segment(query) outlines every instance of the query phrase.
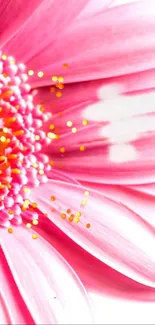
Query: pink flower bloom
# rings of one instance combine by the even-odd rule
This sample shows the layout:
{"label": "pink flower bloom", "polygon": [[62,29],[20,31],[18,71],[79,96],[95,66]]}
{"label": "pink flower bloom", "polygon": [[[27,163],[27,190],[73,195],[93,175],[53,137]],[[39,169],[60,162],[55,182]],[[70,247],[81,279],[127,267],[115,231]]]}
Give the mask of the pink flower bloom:
{"label": "pink flower bloom", "polygon": [[155,0],[134,1],[110,0],[29,0],[7,1],[0,0],[0,47],[2,52],[0,60],[0,305],[0,324],[59,324],[124,323],[154,323],[155,289],[155,201],[155,151],[154,147],[155,131],[155,93],[154,89],[155,71]]}

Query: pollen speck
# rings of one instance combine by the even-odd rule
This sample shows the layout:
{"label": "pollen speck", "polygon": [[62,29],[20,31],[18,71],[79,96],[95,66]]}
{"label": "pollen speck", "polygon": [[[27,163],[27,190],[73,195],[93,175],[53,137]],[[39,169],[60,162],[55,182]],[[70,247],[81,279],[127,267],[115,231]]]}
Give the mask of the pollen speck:
{"label": "pollen speck", "polygon": [[81,216],[81,212],[77,211],[79,212],[76,212],[75,216],[76,214],[76,217],[80,217]]}
{"label": "pollen speck", "polygon": [[70,127],[72,126],[72,121],[67,121],[67,126]]}
{"label": "pollen speck", "polygon": [[29,76],[33,76],[34,75],[34,71],[33,70],[29,70],[28,73]]}
{"label": "pollen speck", "polygon": [[87,200],[82,200],[81,204],[84,205],[88,204],[87,203]]}
{"label": "pollen speck", "polygon": [[81,222],[80,221],[79,217],[75,217],[74,220],[75,223]]}
{"label": "pollen speck", "polygon": [[80,147],[80,151],[85,151],[85,146],[81,145]]}
{"label": "pollen speck", "polygon": [[36,234],[32,234],[32,238],[34,239],[38,239],[38,235]]}
{"label": "pollen speck", "polygon": [[64,82],[64,77],[60,76],[59,78],[58,76],[58,80],[61,84],[61,82]]}
{"label": "pollen speck", "polygon": [[62,213],[61,216],[62,219],[65,219],[66,218],[66,214]]}
{"label": "pollen speck", "polygon": [[31,228],[31,224],[29,223],[27,223],[26,226],[26,228],[30,229]]}
{"label": "pollen speck", "polygon": [[12,228],[8,228],[8,233],[11,233],[9,234],[13,233],[13,229]]}
{"label": "pollen speck", "polygon": [[87,120],[83,120],[82,123],[85,127],[86,126],[88,125],[88,121]]}
{"label": "pollen speck", "polygon": [[41,71],[40,70],[37,74],[39,78],[43,77],[44,75],[45,74]]}
{"label": "pollen speck", "polygon": [[57,98],[61,98],[62,97],[62,93],[60,92],[56,92],[56,96]]}
{"label": "pollen speck", "polygon": [[68,64],[66,63],[64,63],[63,66],[63,68],[68,68]]}
{"label": "pollen speck", "polygon": [[56,199],[55,196],[51,196],[50,200],[53,201],[57,200]]}
{"label": "pollen speck", "polygon": [[63,147],[61,147],[60,150],[61,153],[64,153],[65,152],[65,148]]}
{"label": "pollen speck", "polygon": [[52,76],[52,81],[55,82],[59,79],[58,78],[57,76]]}
{"label": "pollen speck", "polygon": [[76,133],[77,132],[77,128],[75,127],[72,128],[72,133]]}
{"label": "pollen speck", "polygon": [[32,222],[33,225],[38,225],[38,220],[36,219],[35,218]]}

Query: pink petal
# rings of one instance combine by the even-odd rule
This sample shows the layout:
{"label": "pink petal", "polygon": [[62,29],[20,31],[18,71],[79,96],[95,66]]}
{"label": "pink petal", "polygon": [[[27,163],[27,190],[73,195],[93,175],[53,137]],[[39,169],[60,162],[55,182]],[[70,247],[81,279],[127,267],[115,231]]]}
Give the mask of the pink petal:
{"label": "pink petal", "polygon": [[[148,286],[155,287],[155,260],[154,255],[155,233],[153,229],[139,216],[121,204],[108,199],[103,195],[92,190],[90,194],[90,198],[87,199],[88,203],[82,208],[81,203],[84,198],[84,194],[85,188],[77,185],[73,185],[61,182],[51,181],[47,185],[35,190],[31,198],[38,203],[39,209],[46,212],[51,220],[73,240],[93,255],[116,270],[133,279]],[[82,215],[78,224],[74,222],[68,222],[68,218],[62,220],[60,216],[69,208],[73,214],[80,210]],[[54,206],[56,212],[51,215],[51,209],[53,206],[50,202],[51,195],[55,195],[56,199]],[[89,229],[85,227],[89,222],[91,226]]]}
{"label": "pink petal", "polygon": [[[154,145],[155,119],[153,103],[155,99],[155,90],[142,92],[138,91],[133,94],[138,84],[138,74],[133,84],[128,76],[125,76],[122,82],[112,84],[108,82],[103,84],[102,81],[89,82],[78,85],[66,86],[63,91],[63,95],[61,99],[55,98],[55,94],[50,92],[48,88],[38,92],[37,100],[44,104],[45,109],[52,111],[53,115],[49,124],[44,125],[45,130],[48,134],[50,123],[54,124],[54,133],[59,134],[60,138],[52,141],[51,147],[47,148],[52,161],[55,163],[54,168],[60,168],[57,166],[63,166],[63,171],[69,175],[83,181],[91,181],[100,183],[115,184],[140,184],[154,182],[154,156],[155,158]],[[125,90],[129,94],[117,95],[114,91],[114,86],[119,90]],[[65,147],[65,153],[61,155],[60,148]],[[80,146],[84,146],[85,150],[80,152]],[[72,123],[71,127],[67,126],[68,121]],[[139,85],[139,90],[145,85]],[[87,122],[86,126],[83,125],[83,121]],[[76,128],[76,133],[73,132],[73,128]],[[145,87],[151,87],[146,83]],[[145,73],[142,79],[145,80]],[[153,79],[150,80],[153,86]],[[57,106],[52,107],[52,103]]]}
{"label": "pink petal", "polygon": [[[90,183],[83,183],[83,185],[88,187],[91,189],[98,191],[111,200],[115,201],[115,202],[123,205],[134,212],[134,213],[138,215],[145,221],[155,228],[155,217],[154,219],[155,203],[154,197],[153,195],[148,193],[147,189],[147,185],[143,186],[143,192],[142,190],[142,186],[133,186],[134,187],[120,186],[109,185]],[[152,189],[152,184],[150,184],[149,188],[151,187]]]}
{"label": "pink petal", "polygon": [[[154,63],[155,41],[154,35],[155,21],[155,4],[153,0],[141,1],[125,5],[118,6],[105,10],[91,18],[81,22],[81,20],[69,28],[51,45],[48,43],[46,49],[31,59],[32,54],[28,63],[30,68],[38,69],[38,62],[40,62],[40,69],[44,69],[45,77],[39,80],[35,76],[32,80],[33,86],[46,85],[50,84],[51,73],[54,75],[64,75],[66,83],[76,81],[89,80],[121,76],[142,71],[146,71],[154,68]],[[62,66],[64,63],[68,63],[69,69],[63,69]]]}
{"label": "pink petal", "polygon": [[[3,296],[6,302],[6,317],[11,314],[11,324],[20,323],[22,318],[24,320],[24,324],[28,324],[28,312],[26,312],[26,308],[28,309],[33,319],[36,324],[41,324],[45,323],[49,324],[53,323],[55,324],[60,323],[75,324],[92,323],[91,313],[89,307],[89,301],[86,292],[79,279],[72,269],[58,253],[56,250],[40,237],[35,242],[32,238],[32,232],[23,227],[16,227],[12,235],[8,234],[6,230],[1,229],[1,236],[3,271],[1,274],[1,284]],[[25,306],[22,317],[21,312],[17,312],[16,301],[18,305],[22,299]],[[12,293],[9,285],[13,282]],[[12,281],[9,284],[8,279],[13,277]],[[15,285],[16,287],[14,292]]]}
{"label": "pink petal", "polygon": [[[4,47],[2,48],[5,53],[13,56],[19,61],[26,63],[31,60],[29,67],[35,70],[39,70],[44,68],[44,64],[46,60],[46,55],[45,51],[46,47],[51,46],[52,49],[57,38],[59,38],[59,34],[63,34],[65,29],[69,28],[69,27],[72,22],[78,15],[88,2],[88,0],[79,0],[77,3],[73,0],[67,0],[64,7],[64,0],[54,0],[50,1],[46,0],[40,0],[37,5],[35,9],[31,11],[31,16],[29,13],[29,19],[26,20],[23,26],[21,23],[20,29],[16,31],[16,34],[11,37],[11,34],[9,41],[5,43]],[[32,63],[32,58],[34,61],[37,55],[42,55],[42,51],[44,54],[44,60],[37,59],[37,65]],[[50,61],[52,58],[52,51],[50,55]],[[12,12],[10,7],[11,14]],[[5,10],[4,13],[5,16]]]}
{"label": "pink petal", "polygon": [[[37,8],[44,1],[42,0],[28,0],[26,5],[25,7],[25,3],[23,0],[19,0],[15,2],[14,0],[10,0],[6,2],[7,1],[0,0],[0,24],[1,28],[0,35],[0,46],[2,49],[2,46],[11,40],[23,27],[23,26],[29,22],[29,18],[30,16]],[[11,55],[14,53],[10,54]]]}
{"label": "pink petal", "polygon": [[[128,321],[130,318],[130,323],[134,323],[134,319],[136,319],[138,323],[147,323],[145,318],[149,317],[149,323],[154,324],[154,311],[155,290],[133,281],[112,269],[89,254],[75,243],[50,222],[50,220],[41,218],[37,227],[37,231],[61,253],[74,269],[80,277],[87,288],[93,302],[93,306],[95,321],[96,324],[104,324],[121,323],[125,324],[128,314]],[[122,304],[123,306],[123,310],[126,312],[122,312]],[[109,311],[114,310],[114,314]]]}

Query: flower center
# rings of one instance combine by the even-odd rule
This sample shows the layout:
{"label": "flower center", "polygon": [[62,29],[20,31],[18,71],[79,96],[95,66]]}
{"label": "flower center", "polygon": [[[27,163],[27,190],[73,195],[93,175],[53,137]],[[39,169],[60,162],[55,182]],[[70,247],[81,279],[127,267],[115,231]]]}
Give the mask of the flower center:
{"label": "flower center", "polygon": [[41,154],[42,146],[46,145],[51,141],[46,136],[45,132],[40,129],[45,121],[46,121],[52,116],[48,113],[43,112],[39,106],[35,107],[33,103],[33,96],[30,92],[30,86],[27,82],[28,78],[24,64],[16,65],[14,59],[3,54],[4,55],[0,55],[0,211],[0,226],[9,226],[10,224],[20,224],[25,216],[30,219],[37,219],[36,205],[31,203],[28,199],[31,189],[39,185],[39,184],[47,181],[46,173],[50,168],[47,155]]}

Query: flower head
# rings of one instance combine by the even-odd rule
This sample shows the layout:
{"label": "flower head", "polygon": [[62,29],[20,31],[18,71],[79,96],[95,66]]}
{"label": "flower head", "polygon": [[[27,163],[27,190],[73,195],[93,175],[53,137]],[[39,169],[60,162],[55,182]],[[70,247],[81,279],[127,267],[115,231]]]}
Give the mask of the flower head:
{"label": "flower head", "polygon": [[50,166],[48,163],[48,157],[41,153],[42,147],[50,143],[50,139],[46,136],[45,132],[41,130],[43,123],[47,121],[52,114],[43,112],[41,107],[35,107],[33,101],[33,94],[30,94],[30,85],[27,83],[28,77],[26,73],[24,64],[17,65],[12,57],[8,57],[2,53],[0,61],[1,72],[0,81],[1,85],[0,92],[0,121],[1,125],[0,132],[0,190],[1,206],[0,225],[18,224],[22,222],[22,218],[26,213],[27,219],[36,219],[38,216],[35,208],[28,199],[32,188],[39,186],[39,184],[47,182],[46,172],[50,170]]}

